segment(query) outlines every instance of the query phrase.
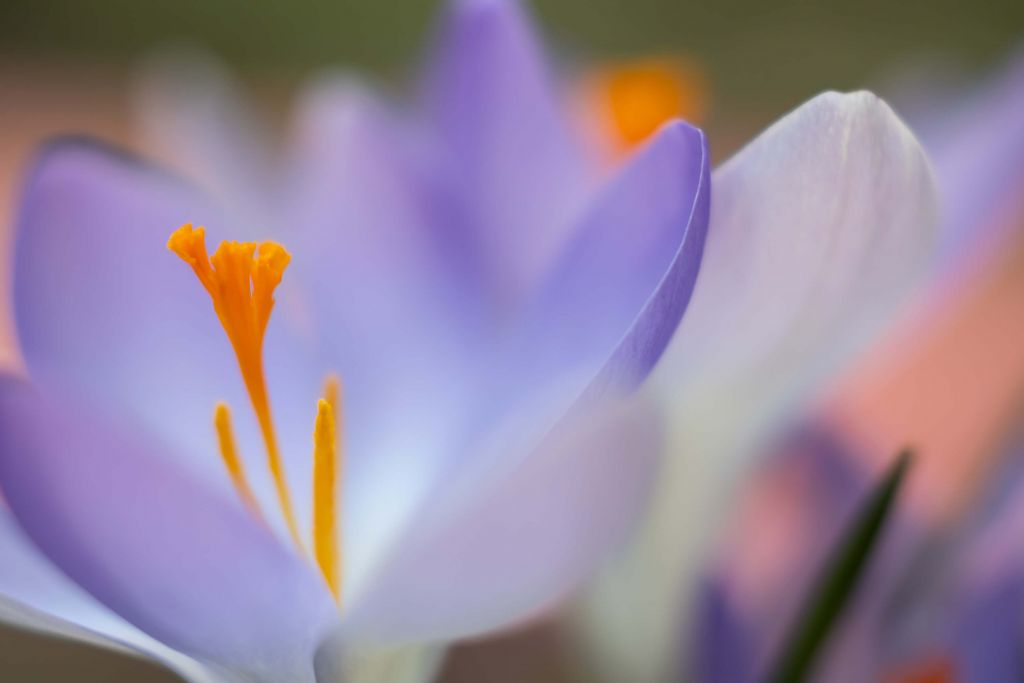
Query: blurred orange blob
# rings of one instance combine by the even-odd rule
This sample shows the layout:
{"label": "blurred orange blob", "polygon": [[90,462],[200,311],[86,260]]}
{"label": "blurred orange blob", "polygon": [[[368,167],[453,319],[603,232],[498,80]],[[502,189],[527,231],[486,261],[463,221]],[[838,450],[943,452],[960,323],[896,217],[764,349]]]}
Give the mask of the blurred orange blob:
{"label": "blurred orange blob", "polygon": [[603,132],[619,150],[626,150],[643,141],[667,121],[674,118],[682,118],[692,123],[699,123],[707,114],[710,103],[708,83],[703,71],[696,63],[682,58],[655,57],[611,64],[594,70],[588,80],[588,99],[591,106],[596,108]]}
{"label": "blurred orange blob", "polygon": [[945,657],[939,656],[922,661],[898,671],[894,674],[883,679],[883,683],[957,683],[958,679],[955,673],[954,666],[951,660]]}

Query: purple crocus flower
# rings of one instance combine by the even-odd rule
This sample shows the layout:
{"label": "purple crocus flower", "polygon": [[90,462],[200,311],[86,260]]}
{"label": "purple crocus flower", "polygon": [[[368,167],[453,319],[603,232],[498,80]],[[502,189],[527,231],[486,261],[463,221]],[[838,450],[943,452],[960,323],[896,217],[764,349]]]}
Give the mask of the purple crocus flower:
{"label": "purple crocus flower", "polygon": [[[244,155],[223,187],[252,187],[260,176],[273,178],[258,202],[225,192],[208,193],[92,141],[59,140],[41,153],[26,180],[17,225],[14,284],[18,334],[29,375],[0,381],[0,481],[7,504],[0,512],[0,611],[14,621],[155,657],[193,680],[314,681],[358,679],[363,652],[477,634],[522,620],[566,594],[623,538],[648,491],[656,460],[657,432],[643,401],[629,398],[660,356],[687,306],[701,259],[709,205],[708,153],[702,133],[682,122],[669,122],[607,181],[596,178],[564,129],[530,31],[511,1],[455,1],[425,83],[421,115],[410,120],[370,98],[322,88],[301,117],[301,141],[280,176]],[[226,241],[208,258],[201,225]]]}

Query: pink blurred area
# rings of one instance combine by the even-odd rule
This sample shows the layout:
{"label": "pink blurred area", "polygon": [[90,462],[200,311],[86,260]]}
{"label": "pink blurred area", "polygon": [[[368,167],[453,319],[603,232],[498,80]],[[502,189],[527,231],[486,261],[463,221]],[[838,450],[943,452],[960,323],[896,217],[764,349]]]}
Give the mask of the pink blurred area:
{"label": "pink blurred area", "polygon": [[917,464],[908,489],[910,501],[920,513],[937,522],[954,519],[965,510],[984,487],[1024,427],[1024,187],[1020,188],[999,211],[988,228],[999,239],[979,241],[950,271],[937,274],[891,331],[836,383],[824,409],[825,420],[835,424],[872,472],[881,471],[898,449],[908,445],[917,451]]}

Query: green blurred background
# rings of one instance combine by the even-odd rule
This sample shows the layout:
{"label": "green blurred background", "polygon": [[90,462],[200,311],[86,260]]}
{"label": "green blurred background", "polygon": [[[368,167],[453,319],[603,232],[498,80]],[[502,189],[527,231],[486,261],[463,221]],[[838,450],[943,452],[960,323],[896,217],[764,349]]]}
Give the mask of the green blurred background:
{"label": "green blurred background", "polygon": [[[579,62],[663,53],[684,54],[701,66],[709,78],[713,103],[708,123],[713,137],[740,141],[803,99],[823,89],[848,89],[890,83],[899,73],[923,65],[960,78],[982,73],[1005,57],[1024,36],[1024,1],[992,0],[981,2],[799,1],[722,0],[701,3],[672,0],[544,0],[532,5],[546,32],[564,54]],[[0,3],[0,94],[0,114],[12,112],[30,91],[34,106],[64,108],[63,122],[74,121],[76,102],[86,102],[100,89],[99,99],[117,97],[127,82],[133,64],[158,48],[185,44],[205,48],[251,79],[284,83],[287,89],[312,70],[339,63],[368,70],[380,79],[406,79],[414,70],[441,3],[436,0],[383,1],[379,0],[290,1],[252,0],[6,0]],[[169,681],[173,678],[142,662],[18,631],[0,629],[0,669],[5,681]],[[59,83],[59,74],[81,71],[100,76],[71,97],[42,97],[25,85],[43,79]],[[91,113],[85,128],[106,115]],[[462,679],[479,679],[479,671]]]}
{"label": "green blurred background", "polygon": [[[1024,2],[1013,0],[895,2],[888,0],[811,0],[686,2],[681,0],[539,0],[532,5],[550,37],[577,55],[628,56],[656,51],[687,52],[705,66],[712,79],[720,108],[777,108],[827,88],[849,89],[870,83],[896,65],[927,58],[939,58],[969,70],[988,64],[1007,52],[1024,30]],[[278,73],[301,73],[327,64],[348,63],[385,75],[403,74],[418,54],[440,6],[439,0],[378,1],[374,0],[44,0],[6,0],[0,4],[0,54],[20,59],[44,57],[123,63],[147,54],[156,46],[183,42],[207,47],[236,67]]]}

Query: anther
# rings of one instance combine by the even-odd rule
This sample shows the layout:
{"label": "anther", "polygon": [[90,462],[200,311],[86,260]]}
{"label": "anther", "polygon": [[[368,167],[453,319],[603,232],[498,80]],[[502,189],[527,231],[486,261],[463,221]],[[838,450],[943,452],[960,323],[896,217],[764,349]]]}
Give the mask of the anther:
{"label": "anther", "polygon": [[337,514],[336,507],[340,464],[335,406],[327,399],[321,399],[318,403],[314,432],[313,493],[313,541],[314,555],[324,578],[336,600],[340,600],[340,573],[338,543]]}

